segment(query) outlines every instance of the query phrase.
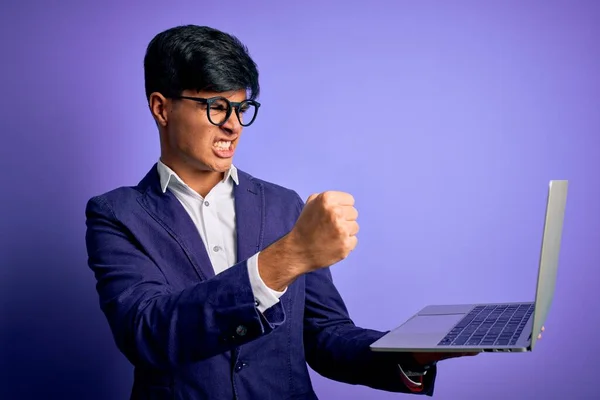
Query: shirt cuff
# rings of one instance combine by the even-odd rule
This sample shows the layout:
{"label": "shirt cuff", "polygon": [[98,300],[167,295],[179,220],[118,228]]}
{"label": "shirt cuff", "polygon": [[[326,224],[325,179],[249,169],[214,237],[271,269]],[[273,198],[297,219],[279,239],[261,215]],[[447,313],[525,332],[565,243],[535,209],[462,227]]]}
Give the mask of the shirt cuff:
{"label": "shirt cuff", "polygon": [[268,287],[264,282],[260,276],[258,268],[258,258],[259,252],[247,260],[248,273],[255,300],[256,305],[259,311],[262,313],[279,302],[279,298],[287,291],[287,287],[283,292],[276,291]]}

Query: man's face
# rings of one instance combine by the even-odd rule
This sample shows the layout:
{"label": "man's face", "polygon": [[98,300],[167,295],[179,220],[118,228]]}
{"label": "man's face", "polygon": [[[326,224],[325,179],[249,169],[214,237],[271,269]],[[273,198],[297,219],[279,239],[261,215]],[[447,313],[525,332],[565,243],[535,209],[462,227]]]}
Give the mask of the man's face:
{"label": "man's face", "polygon": [[[165,121],[162,121],[162,136],[161,141],[163,153],[162,157],[172,164],[176,164],[181,167],[197,171],[226,172],[231,166],[234,153],[242,132],[242,128],[234,109],[226,122],[221,126],[216,126],[209,121],[207,114],[207,105],[188,99],[169,100],[165,105],[164,111]],[[208,92],[197,92],[186,90],[180,95],[201,98],[209,98],[217,96],[222,96],[233,102],[240,102],[246,99],[246,92],[242,90],[233,92],[218,93]]]}

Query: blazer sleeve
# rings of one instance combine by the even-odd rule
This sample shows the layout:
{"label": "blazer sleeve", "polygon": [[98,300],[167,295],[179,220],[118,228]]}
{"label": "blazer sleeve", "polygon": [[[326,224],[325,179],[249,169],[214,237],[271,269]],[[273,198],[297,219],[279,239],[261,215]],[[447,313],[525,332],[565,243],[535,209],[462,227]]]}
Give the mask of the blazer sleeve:
{"label": "blazer sleeve", "polygon": [[157,265],[140,248],[124,225],[117,219],[108,202],[102,197],[96,197],[87,202],[86,209],[86,243],[89,266],[95,274],[101,309],[107,317],[115,342],[122,353],[135,365],[144,364],[160,369],[179,366],[211,357],[253,340],[274,330],[285,321],[285,314],[280,303],[261,313],[257,310],[245,259],[224,272],[184,290],[175,290],[168,283]]}
{"label": "blazer sleeve", "polygon": [[[363,385],[382,390],[394,392],[416,393],[407,387],[402,378],[399,366],[411,355],[407,354],[393,354],[374,352],[370,350],[370,345],[387,333],[379,331],[357,327],[352,320],[341,296],[334,284],[330,268],[324,268],[305,275],[306,296],[305,301],[304,334],[305,353],[308,364],[318,373],[330,379],[346,383]],[[423,381],[424,389],[417,394],[433,395],[434,383],[437,371],[435,365],[427,373]],[[300,198],[300,209],[303,204]]]}

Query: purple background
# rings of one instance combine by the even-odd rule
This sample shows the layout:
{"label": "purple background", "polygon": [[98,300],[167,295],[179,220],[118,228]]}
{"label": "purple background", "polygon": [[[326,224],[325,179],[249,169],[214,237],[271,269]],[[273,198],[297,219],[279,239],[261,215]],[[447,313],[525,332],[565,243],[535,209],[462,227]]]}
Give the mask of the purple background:
{"label": "purple background", "polygon": [[[84,248],[84,208],[87,198],[118,186],[136,184],[159,156],[158,135],[144,100],[142,60],[147,43],[158,31],[183,23],[207,24],[236,34],[248,45],[261,70],[263,108],[255,125],[246,130],[235,163],[254,175],[295,189],[305,198],[313,192],[331,189],[348,191],[356,197],[361,227],[359,248],[332,270],[356,324],[388,330],[428,303],[533,300],[547,185],[549,179],[570,179],[556,297],[546,324],[547,332],[533,354],[484,355],[441,363],[436,399],[467,399],[592,398],[599,365],[597,289],[600,283],[600,1],[399,2],[280,3],[230,2],[97,2],[93,5],[22,1],[0,7],[1,82],[0,209],[0,399],[126,399],[132,380],[132,369],[116,349],[98,303]],[[316,392],[323,398],[391,400],[395,395],[341,384],[313,375]]]}

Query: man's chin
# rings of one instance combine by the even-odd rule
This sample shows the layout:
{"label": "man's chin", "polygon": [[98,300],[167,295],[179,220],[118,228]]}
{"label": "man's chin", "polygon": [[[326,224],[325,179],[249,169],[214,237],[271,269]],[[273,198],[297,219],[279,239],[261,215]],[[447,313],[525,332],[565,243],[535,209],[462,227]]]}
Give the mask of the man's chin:
{"label": "man's chin", "polygon": [[225,173],[229,171],[231,167],[232,163],[232,159],[226,160],[221,160],[223,159],[219,160],[209,167],[209,170],[214,172],[221,173]]}

